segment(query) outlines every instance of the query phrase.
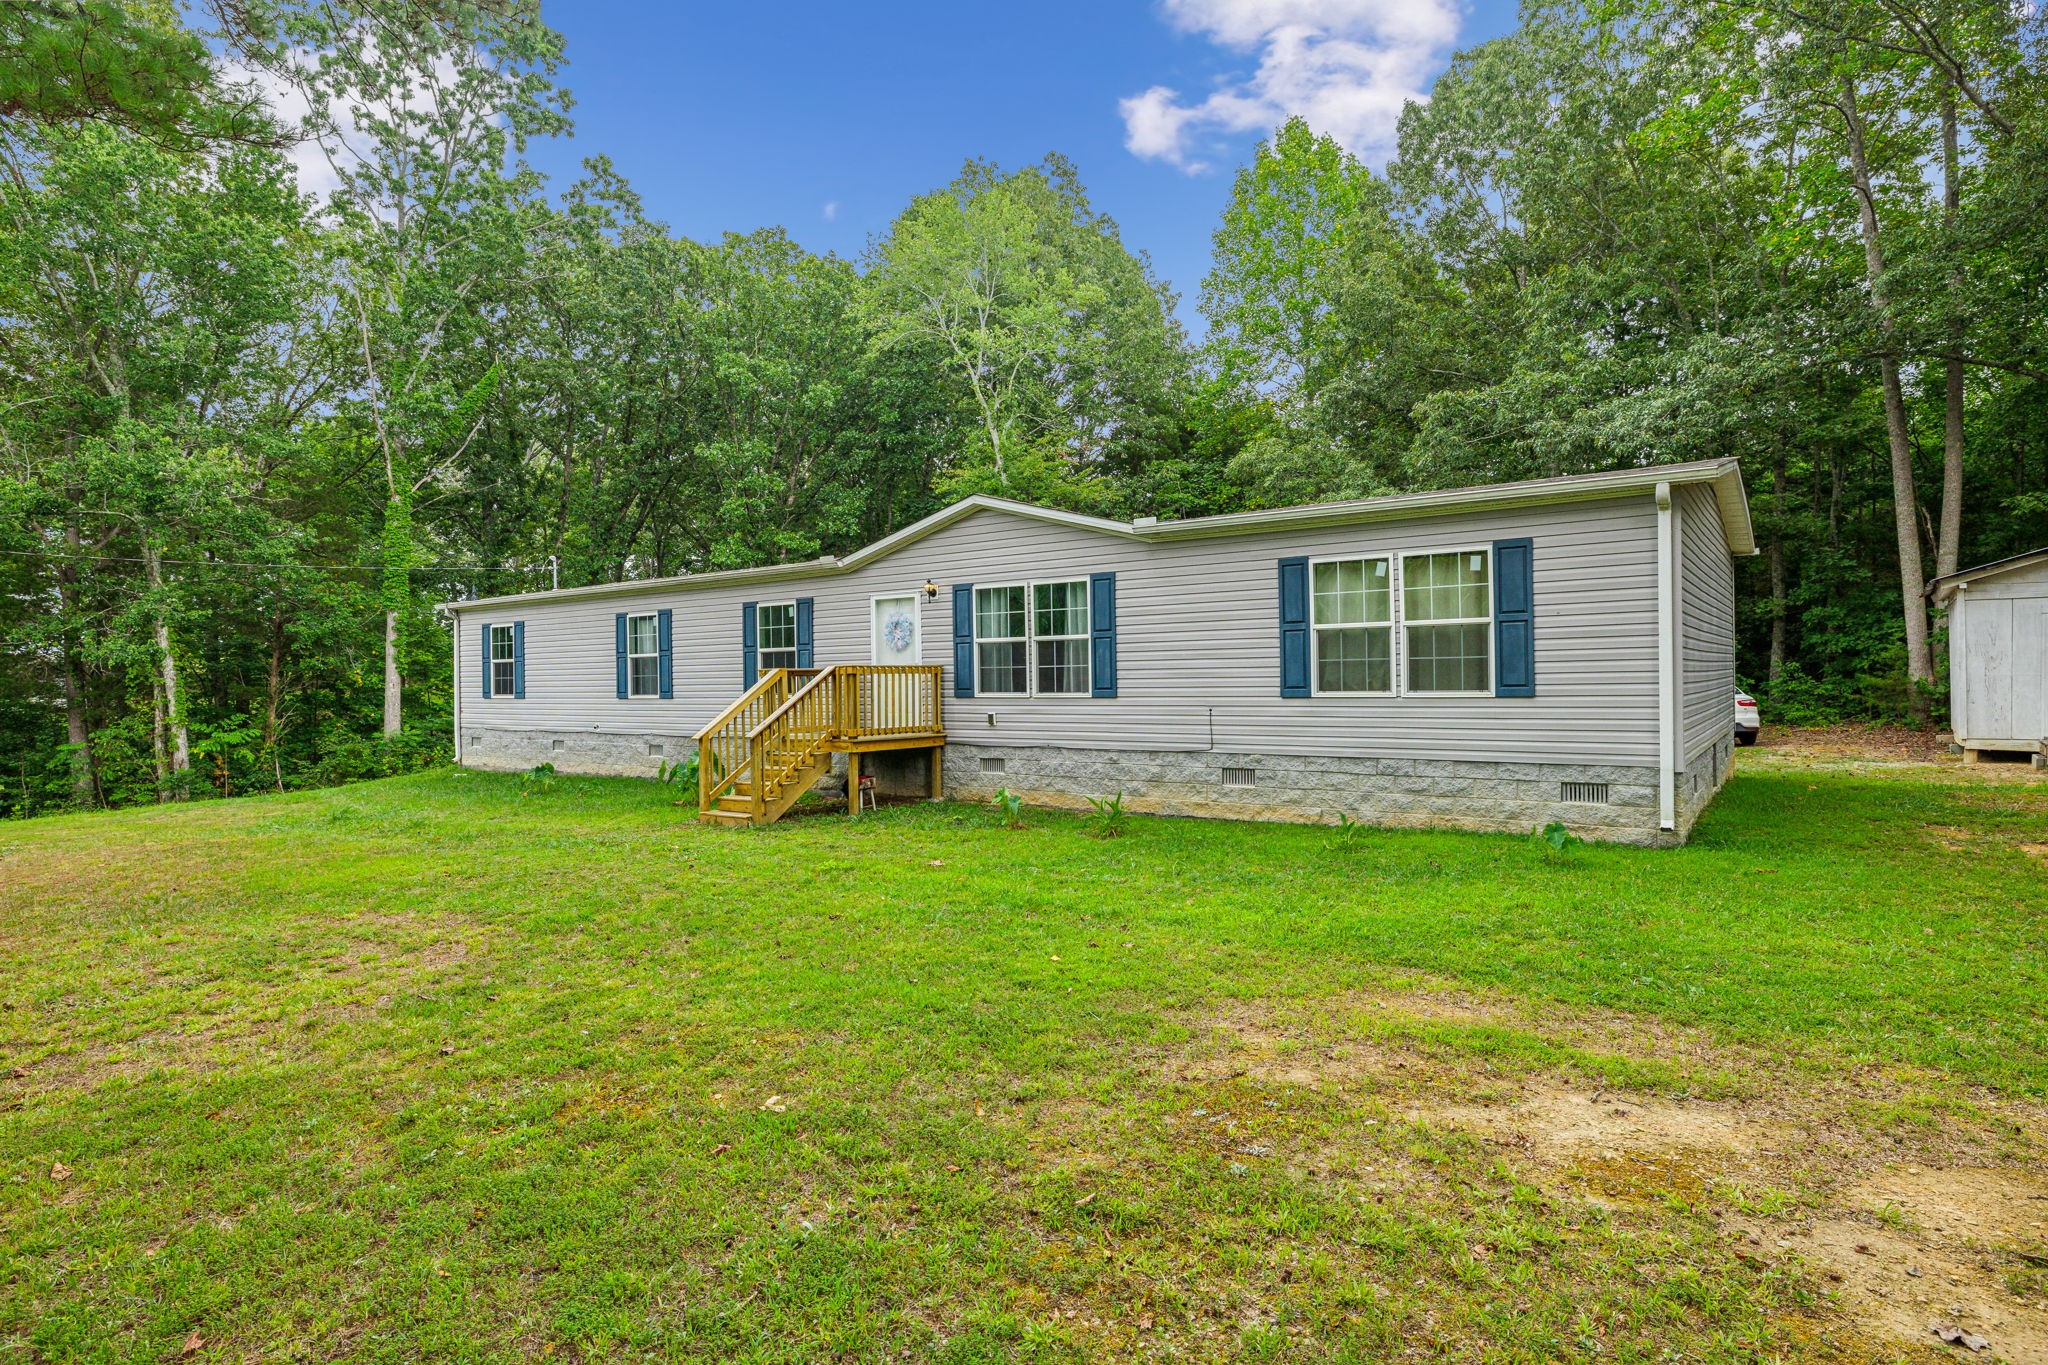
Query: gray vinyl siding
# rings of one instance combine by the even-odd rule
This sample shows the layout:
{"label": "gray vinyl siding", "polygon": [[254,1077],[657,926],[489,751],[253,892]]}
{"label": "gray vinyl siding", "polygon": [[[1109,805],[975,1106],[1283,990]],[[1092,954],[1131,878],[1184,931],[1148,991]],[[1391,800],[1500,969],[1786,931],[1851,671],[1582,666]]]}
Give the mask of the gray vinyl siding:
{"label": "gray vinyl siding", "polygon": [[[815,658],[819,665],[870,659],[871,596],[911,591],[931,579],[942,594],[921,608],[923,660],[945,666],[944,719],[950,738],[962,743],[1518,762],[1654,765],[1657,760],[1655,507],[1647,491],[1591,501],[1348,526],[1147,542],[985,508],[854,571],[769,583],[662,589],[614,596],[494,605],[458,611],[455,653],[459,737],[489,729],[690,735],[741,693],[741,606],[808,596],[815,601]],[[1480,548],[1520,535],[1534,539],[1535,697],[1281,698],[1276,564],[1280,558]],[[954,698],[950,585],[1079,578],[1105,570],[1117,573],[1118,697]],[[674,609],[674,698],[620,700],[615,695],[614,614]],[[484,622],[525,621],[525,699],[480,697],[478,632]]]}
{"label": "gray vinyl siding", "polygon": [[1735,591],[1733,563],[1726,544],[1718,506],[1709,487],[1684,484],[1676,491],[1679,520],[1680,767],[1688,770],[1719,741],[1729,738],[1734,724],[1735,666]]}

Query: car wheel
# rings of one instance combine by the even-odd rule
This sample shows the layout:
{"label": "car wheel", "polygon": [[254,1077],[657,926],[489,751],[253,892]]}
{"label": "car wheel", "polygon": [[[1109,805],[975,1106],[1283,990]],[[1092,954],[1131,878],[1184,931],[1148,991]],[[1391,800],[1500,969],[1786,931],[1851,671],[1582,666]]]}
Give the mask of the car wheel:
{"label": "car wheel", "polygon": [[1735,737],[1736,743],[1743,747],[1751,747],[1757,742],[1758,732],[1738,732]]}

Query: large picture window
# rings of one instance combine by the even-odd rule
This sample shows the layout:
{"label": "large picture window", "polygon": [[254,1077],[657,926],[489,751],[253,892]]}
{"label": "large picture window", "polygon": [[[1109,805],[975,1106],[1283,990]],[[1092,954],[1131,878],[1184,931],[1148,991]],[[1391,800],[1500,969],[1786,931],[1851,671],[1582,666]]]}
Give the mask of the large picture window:
{"label": "large picture window", "polygon": [[1390,558],[1367,558],[1319,562],[1313,565],[1311,606],[1313,631],[1315,691],[1327,694],[1390,693],[1393,689],[1393,601]]}
{"label": "large picture window", "polygon": [[758,666],[763,671],[778,668],[794,668],[798,666],[797,605],[793,602],[760,605],[758,609]]}
{"label": "large picture window", "polygon": [[629,695],[633,697],[650,697],[660,695],[659,660],[659,637],[657,616],[652,613],[627,616],[627,644]]}
{"label": "large picture window", "polygon": [[490,629],[491,695],[508,698],[515,696],[517,688],[517,670],[515,626],[508,625],[492,625]]}
{"label": "large picture window", "polygon": [[974,619],[978,690],[984,695],[1088,695],[1091,691],[1089,584],[1086,579],[975,588]]}
{"label": "large picture window", "polygon": [[1402,614],[1405,626],[1406,690],[1411,693],[1484,693],[1491,689],[1491,581],[1488,551],[1467,551],[1405,556],[1402,562]]}

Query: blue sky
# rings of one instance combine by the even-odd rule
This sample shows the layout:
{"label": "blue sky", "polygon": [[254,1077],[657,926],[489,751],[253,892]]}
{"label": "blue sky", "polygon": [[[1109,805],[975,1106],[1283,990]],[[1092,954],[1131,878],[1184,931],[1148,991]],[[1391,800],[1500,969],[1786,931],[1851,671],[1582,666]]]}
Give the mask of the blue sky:
{"label": "blue sky", "polygon": [[567,37],[575,137],[530,151],[533,162],[565,185],[582,157],[605,152],[644,197],[651,215],[696,239],[780,223],[808,248],[856,257],[912,196],[944,185],[970,157],[1019,166],[1056,149],[1076,161],[1093,198],[1181,294],[1188,320],[1234,169],[1278,119],[1298,111],[1376,164],[1383,161],[1401,99],[1425,91],[1452,51],[1509,30],[1515,12],[1501,0],[1038,0],[1027,6],[902,0],[856,4],[787,0],[741,5],[632,0],[550,0],[544,14]]}

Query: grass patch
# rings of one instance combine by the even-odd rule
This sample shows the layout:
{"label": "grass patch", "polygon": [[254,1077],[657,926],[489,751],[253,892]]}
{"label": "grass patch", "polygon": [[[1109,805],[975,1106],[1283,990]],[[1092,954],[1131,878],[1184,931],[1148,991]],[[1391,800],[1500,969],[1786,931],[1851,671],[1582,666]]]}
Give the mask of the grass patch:
{"label": "grass patch", "polygon": [[[1443,982],[1519,1005],[1525,1019],[1343,1014],[1349,1037],[1502,1075],[1560,1068],[1647,1090],[1718,1095],[1741,1087],[1729,1068],[1561,1038],[1542,1018],[1608,1010],[1815,1070],[1881,1063],[2016,1099],[2048,1089],[2048,868],[2022,851],[2048,824],[2042,790],[1781,770],[1738,778],[1683,851],[1586,846],[1561,859],[1526,838],[1134,819],[1104,840],[1080,817],[928,805],[737,832],[699,828],[650,782],[436,773],[335,790],[0,827],[0,1343],[27,1360],[155,1360],[187,1358],[1085,1360],[1147,1357],[1375,1360],[1413,1350],[1448,1358],[1764,1360],[1796,1339],[1817,1292],[1798,1274],[1731,1253],[1694,1185],[1630,1167],[1601,1177],[1658,1195],[1622,1210],[1543,1194],[1482,1141],[1399,1113],[1394,1079],[1315,1087],[1179,1066],[1201,1017],[1242,1004],[1302,1012],[1364,992]],[[1761,1188],[1739,1198],[1765,1212],[1785,1197]]]}

